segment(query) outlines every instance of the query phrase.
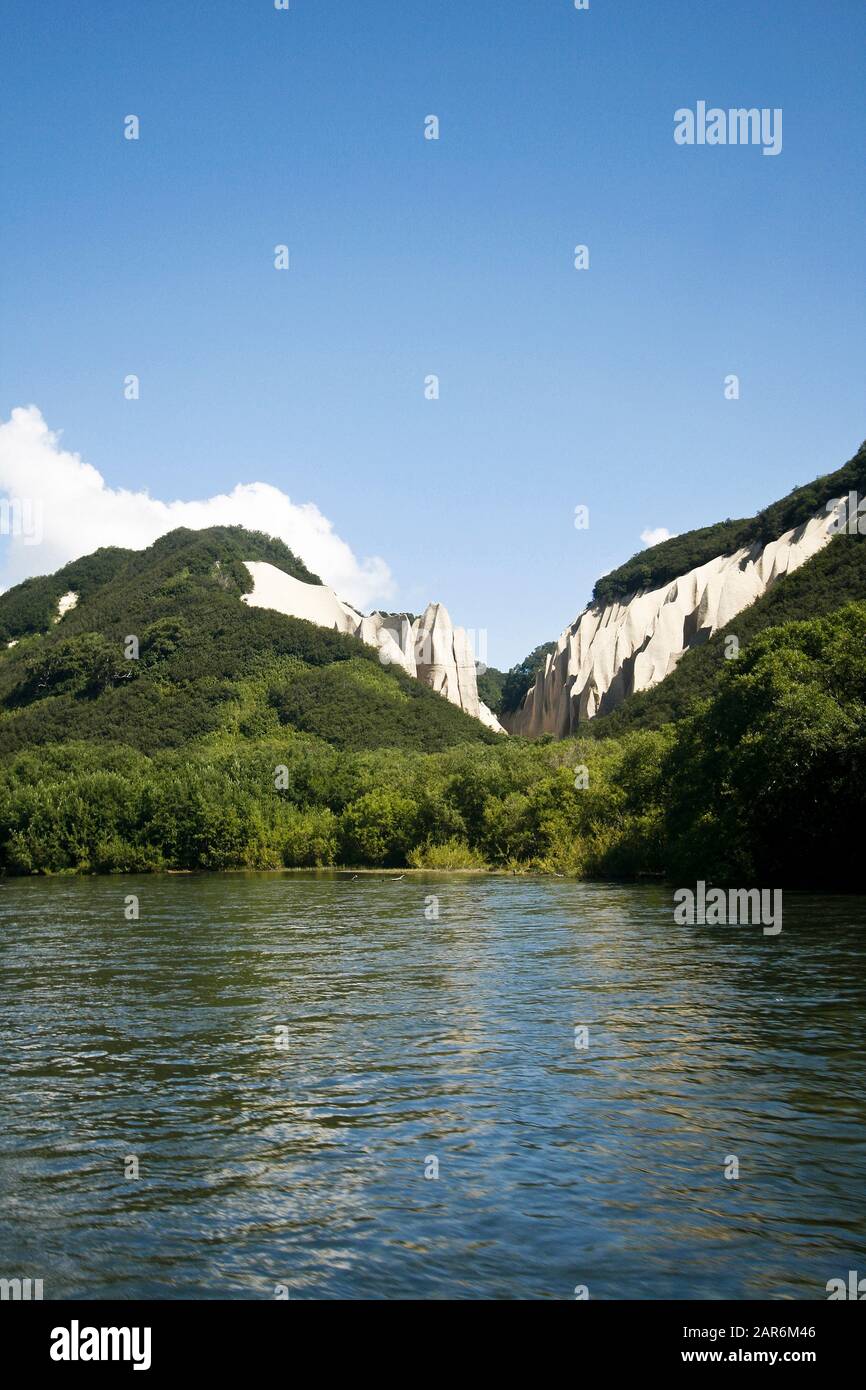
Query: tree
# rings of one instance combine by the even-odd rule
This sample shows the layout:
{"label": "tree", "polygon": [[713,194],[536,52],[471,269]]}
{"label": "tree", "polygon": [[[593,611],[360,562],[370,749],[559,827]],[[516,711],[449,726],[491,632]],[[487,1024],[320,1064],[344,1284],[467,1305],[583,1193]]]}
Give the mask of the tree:
{"label": "tree", "polygon": [[368,792],[346,807],[341,816],[341,833],[344,857],[347,863],[382,865],[400,865],[406,863],[406,856],[416,837],[417,807],[415,802],[396,792],[384,788]]}
{"label": "tree", "polygon": [[671,841],[670,861],[675,873],[744,883],[760,879],[767,885],[830,883],[860,886],[858,830],[866,807],[866,603],[852,603],[825,617],[791,623],[762,632],[724,674],[716,695],[682,725],[668,765],[669,795],[667,826]]}

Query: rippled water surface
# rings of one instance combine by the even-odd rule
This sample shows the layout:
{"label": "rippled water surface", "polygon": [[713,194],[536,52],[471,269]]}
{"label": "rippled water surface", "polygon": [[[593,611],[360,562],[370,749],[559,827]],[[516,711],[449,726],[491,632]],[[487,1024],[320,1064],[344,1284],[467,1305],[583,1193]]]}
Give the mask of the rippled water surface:
{"label": "rippled water surface", "polygon": [[[753,927],[675,927],[669,890],[502,877],[323,875],[27,881],[0,883],[0,1198],[0,1275],[45,1279],[45,1297],[271,1297],[280,1283],[295,1297],[572,1297],[580,1284],[594,1297],[826,1297],[826,1280],[866,1266],[866,1148],[863,1021],[866,990],[866,900],[785,895],[784,931],[774,938]],[[128,894],[140,896],[141,921],[124,920]],[[575,1049],[575,1026],[589,1026],[589,1048]],[[140,1161],[138,1180],[123,1176],[129,1154]],[[739,1181],[723,1176],[731,1155],[739,1159]],[[424,916],[432,894],[439,899],[439,921]]]}

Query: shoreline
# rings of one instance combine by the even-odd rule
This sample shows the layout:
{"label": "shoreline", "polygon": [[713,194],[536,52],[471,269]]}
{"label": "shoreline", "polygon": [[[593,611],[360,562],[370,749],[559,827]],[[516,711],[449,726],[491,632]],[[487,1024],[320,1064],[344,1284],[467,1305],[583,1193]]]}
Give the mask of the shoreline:
{"label": "shoreline", "polygon": [[291,866],[278,868],[240,867],[209,869],[135,869],[103,872],[87,870],[67,869],[19,874],[0,873],[0,883],[22,882],[37,879],[90,879],[186,877],[215,878],[229,876],[278,876],[299,875],[345,877],[350,879],[365,876],[397,879],[422,876],[462,876],[549,879],[586,883],[656,884],[662,886],[667,882],[662,876],[644,875],[633,878],[616,879],[609,876],[581,876],[537,869],[520,869],[469,867],[429,867],[339,866]]}

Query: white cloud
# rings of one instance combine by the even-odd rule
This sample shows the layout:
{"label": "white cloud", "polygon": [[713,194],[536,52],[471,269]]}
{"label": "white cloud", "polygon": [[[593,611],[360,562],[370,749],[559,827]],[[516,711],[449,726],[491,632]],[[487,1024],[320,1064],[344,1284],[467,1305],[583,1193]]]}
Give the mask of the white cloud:
{"label": "white cloud", "polygon": [[647,546],[654,546],[668,539],[672,538],[678,533],[672,533],[665,527],[657,527],[655,528],[647,528],[640,533],[640,540]]}
{"label": "white cloud", "polygon": [[110,488],[100,473],[77,454],[61,449],[58,435],[49,430],[38,407],[14,408],[9,421],[0,423],[0,494],[21,505],[17,514],[7,506],[3,518],[7,537],[0,580],[6,587],[34,574],[49,573],[71,560],[110,544],[139,550],[172,529],[182,526],[197,529],[219,524],[240,525],[279,537],[317,574],[343,598],[363,609],[379,606],[393,595],[394,583],[388,566],[379,556],[358,560],[347,543],[334,532],[332,524],[313,503],[296,504],[278,488],[266,483],[238,484],[231,492],[196,501],[161,501],[144,492]]}

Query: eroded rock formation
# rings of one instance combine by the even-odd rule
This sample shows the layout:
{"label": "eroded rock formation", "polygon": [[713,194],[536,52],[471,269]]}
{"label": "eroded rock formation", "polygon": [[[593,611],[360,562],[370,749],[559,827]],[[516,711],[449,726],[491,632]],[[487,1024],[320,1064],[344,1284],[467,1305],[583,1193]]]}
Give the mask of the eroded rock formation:
{"label": "eroded rock formation", "polygon": [[561,738],[573,733],[578,723],[615,708],[632,693],[650,688],[671,672],[687,649],[707,639],[768,590],[779,577],[798,568],[829,541],[838,525],[832,513],[822,513],[764,546],[757,546],[713,559],[657,589],[635,593],[630,599],[605,606],[590,604],[562,634],[519,709],[505,717],[510,733],[533,737],[548,733]]}
{"label": "eroded rock formation", "polygon": [[475,662],[469,637],[464,628],[454,627],[446,608],[440,603],[430,603],[422,616],[411,620],[407,615],[375,613],[365,616],[344,602],[328,586],[303,583],[273,565],[263,562],[245,562],[254,582],[253,592],[243,597],[250,606],[271,608],[291,616],[302,618],[356,637],[378,650],[383,665],[395,664],[495,731],[505,732],[496,717],[478,698]]}

